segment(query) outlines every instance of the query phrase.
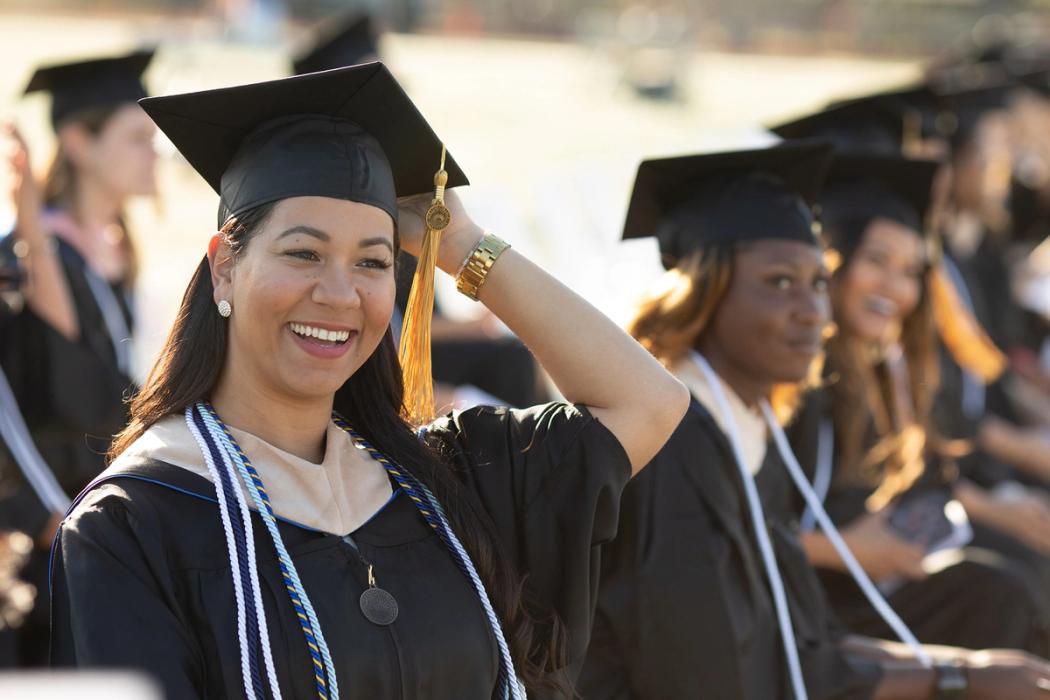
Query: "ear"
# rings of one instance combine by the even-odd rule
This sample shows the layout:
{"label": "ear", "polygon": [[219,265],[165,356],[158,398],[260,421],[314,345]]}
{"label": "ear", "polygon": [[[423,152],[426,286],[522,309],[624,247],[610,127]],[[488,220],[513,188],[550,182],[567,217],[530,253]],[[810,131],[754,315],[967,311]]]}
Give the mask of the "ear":
{"label": "ear", "polygon": [[209,242],[207,253],[214,292],[214,299],[215,303],[222,299],[230,300],[232,296],[232,281],[234,261],[231,249],[222,236],[214,234]]}
{"label": "ear", "polygon": [[59,141],[63,151],[71,163],[79,168],[87,164],[95,137],[81,124],[74,122],[62,126],[58,134]]}

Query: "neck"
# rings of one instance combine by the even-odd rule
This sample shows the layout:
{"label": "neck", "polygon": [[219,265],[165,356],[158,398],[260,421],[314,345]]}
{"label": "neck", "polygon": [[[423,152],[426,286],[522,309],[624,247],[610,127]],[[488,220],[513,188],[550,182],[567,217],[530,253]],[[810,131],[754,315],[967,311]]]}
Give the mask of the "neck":
{"label": "neck", "polygon": [[122,198],[116,195],[110,190],[92,178],[80,177],[74,199],[74,215],[78,224],[85,233],[91,236],[97,236],[102,234],[106,228],[118,222],[123,202]]}
{"label": "neck", "polygon": [[730,387],[749,408],[756,408],[761,400],[769,397],[773,386],[769,383],[761,381],[746,372],[735,366],[728,356],[717,344],[709,342],[702,342],[698,349],[721,379]]}
{"label": "neck", "polygon": [[229,362],[210,401],[226,424],[252,434],[278,448],[315,464],[322,463],[325,455],[326,434],[333,407],[333,396],[321,399],[301,399],[280,395],[254,381],[246,381]]}

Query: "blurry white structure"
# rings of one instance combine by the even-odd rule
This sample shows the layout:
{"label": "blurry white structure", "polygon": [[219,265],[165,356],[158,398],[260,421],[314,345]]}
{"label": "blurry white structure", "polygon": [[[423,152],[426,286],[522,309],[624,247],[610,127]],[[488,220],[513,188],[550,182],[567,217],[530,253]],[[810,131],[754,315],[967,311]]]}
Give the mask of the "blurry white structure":
{"label": "blurry white structure", "polygon": [[163,700],[163,695],[158,685],[144,676],[129,672],[93,672],[58,671],[54,672],[20,672],[0,673],[0,698],[7,700],[66,700],[73,698],[80,700]]}

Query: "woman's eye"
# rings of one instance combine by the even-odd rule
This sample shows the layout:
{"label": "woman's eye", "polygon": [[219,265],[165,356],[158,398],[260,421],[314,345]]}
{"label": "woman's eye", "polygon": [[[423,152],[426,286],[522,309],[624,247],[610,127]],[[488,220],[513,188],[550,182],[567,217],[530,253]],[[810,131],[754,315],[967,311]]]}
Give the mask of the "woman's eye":
{"label": "woman's eye", "polygon": [[390,261],[383,259],[376,259],[365,259],[360,264],[367,268],[384,270],[389,268],[393,265]]}
{"label": "woman's eye", "polygon": [[777,289],[783,291],[790,290],[793,284],[793,280],[791,277],[784,275],[779,275],[770,278],[770,284]]}
{"label": "woman's eye", "polygon": [[309,261],[317,261],[321,258],[313,251],[305,249],[301,250],[292,250],[287,252],[286,255],[302,260]]}
{"label": "woman's eye", "polygon": [[865,254],[865,258],[872,263],[881,266],[885,266],[887,262],[886,256],[879,252],[874,251],[870,251]]}
{"label": "woman's eye", "polygon": [[829,279],[826,277],[819,277],[814,280],[813,286],[814,290],[822,293],[828,291],[829,287]]}

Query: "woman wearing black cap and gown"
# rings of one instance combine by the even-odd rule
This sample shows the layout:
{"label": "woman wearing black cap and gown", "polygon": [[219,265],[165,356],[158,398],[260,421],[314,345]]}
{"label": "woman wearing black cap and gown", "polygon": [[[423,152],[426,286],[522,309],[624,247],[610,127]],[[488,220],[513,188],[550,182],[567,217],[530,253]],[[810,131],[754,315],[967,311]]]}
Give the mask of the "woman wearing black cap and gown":
{"label": "woman wearing black cap and gown", "polygon": [[[26,305],[0,341],[0,362],[37,446],[68,501],[105,468],[105,455],[113,436],[127,424],[125,398],[131,387],[132,289],[136,272],[135,251],[124,225],[123,210],[129,197],[154,194],[154,127],[134,101],[146,95],[140,79],[154,52],[142,51],[127,55],[38,68],[25,91],[51,93],[51,116],[59,147],[43,188],[33,178],[25,145],[15,128],[8,127],[14,146],[11,162],[16,181],[17,228],[0,244],[19,254],[27,274]],[[41,544],[26,574],[42,591],[46,589],[46,552],[61,516],[49,501],[41,501],[27,480],[16,491],[21,529]],[[46,663],[47,633],[46,595],[39,596],[41,603],[27,628],[26,664]]]}
{"label": "woman wearing black cap and gown", "polygon": [[[988,646],[1019,648],[1047,654],[1045,597],[1018,565],[992,551],[971,548],[972,530],[952,496],[968,492],[955,470],[950,447],[930,422],[929,413],[937,392],[939,361],[930,305],[930,272],[923,224],[937,163],[897,157],[838,153],[821,197],[824,233],[840,262],[830,287],[837,332],[827,345],[826,388],[810,395],[793,433],[799,458],[810,472],[831,516],[868,574],[880,584],[888,600],[921,641],[978,648]],[[824,534],[813,531],[802,538],[812,561],[819,567],[833,608],[853,632],[884,637],[890,632],[852,580]]]}
{"label": "woman wearing black cap and gown", "polygon": [[[602,548],[602,576],[593,639],[581,677],[581,693],[586,700],[686,698],[924,698],[960,679],[950,668],[938,674],[921,666],[912,652],[892,643],[846,638],[829,609],[781,504],[791,490],[780,451],[767,446],[769,425],[760,408],[768,399],[783,418],[812,371],[829,317],[826,270],[809,211],[828,163],[829,149],[818,144],[797,144],[756,151],[646,161],[639,169],[624,238],[656,234],[668,273],[631,323],[631,331],[687,384],[694,396],[689,412],[665,448],[625,490],[618,536]],[[1003,697],[993,692],[1033,688],[1024,671],[1005,673],[1020,685],[1001,685],[988,669],[970,672],[971,697]],[[1023,654],[997,654],[997,662],[1044,669]],[[942,649],[938,655],[965,663],[963,651]]]}
{"label": "woman wearing black cap and gown", "polygon": [[[256,84],[142,101],[144,108],[220,195],[220,231],[197,270],[164,353],[133,404],[130,427],[114,444],[115,460],[100,482],[83,495],[60,530],[53,559],[53,660],[56,665],[137,667],[158,677],[171,697],[478,698],[562,697],[588,641],[597,571],[597,548],[615,530],[620,492],[630,476],[654,455],[686,410],[686,390],[630,338],[579,298],[469,219],[455,195],[441,190],[467,181],[451,157],[432,196],[442,145],[383,65],[376,63]],[[431,422],[414,389],[405,394],[389,327],[395,292],[393,263],[400,244],[417,253],[435,237],[423,234],[423,218],[441,234],[435,260],[469,297],[481,300],[534,349],[569,402],[521,410],[477,408]],[[425,319],[425,305],[410,304],[409,318]],[[413,325],[409,343],[425,338],[425,327]],[[409,425],[401,409],[417,412]]]}

